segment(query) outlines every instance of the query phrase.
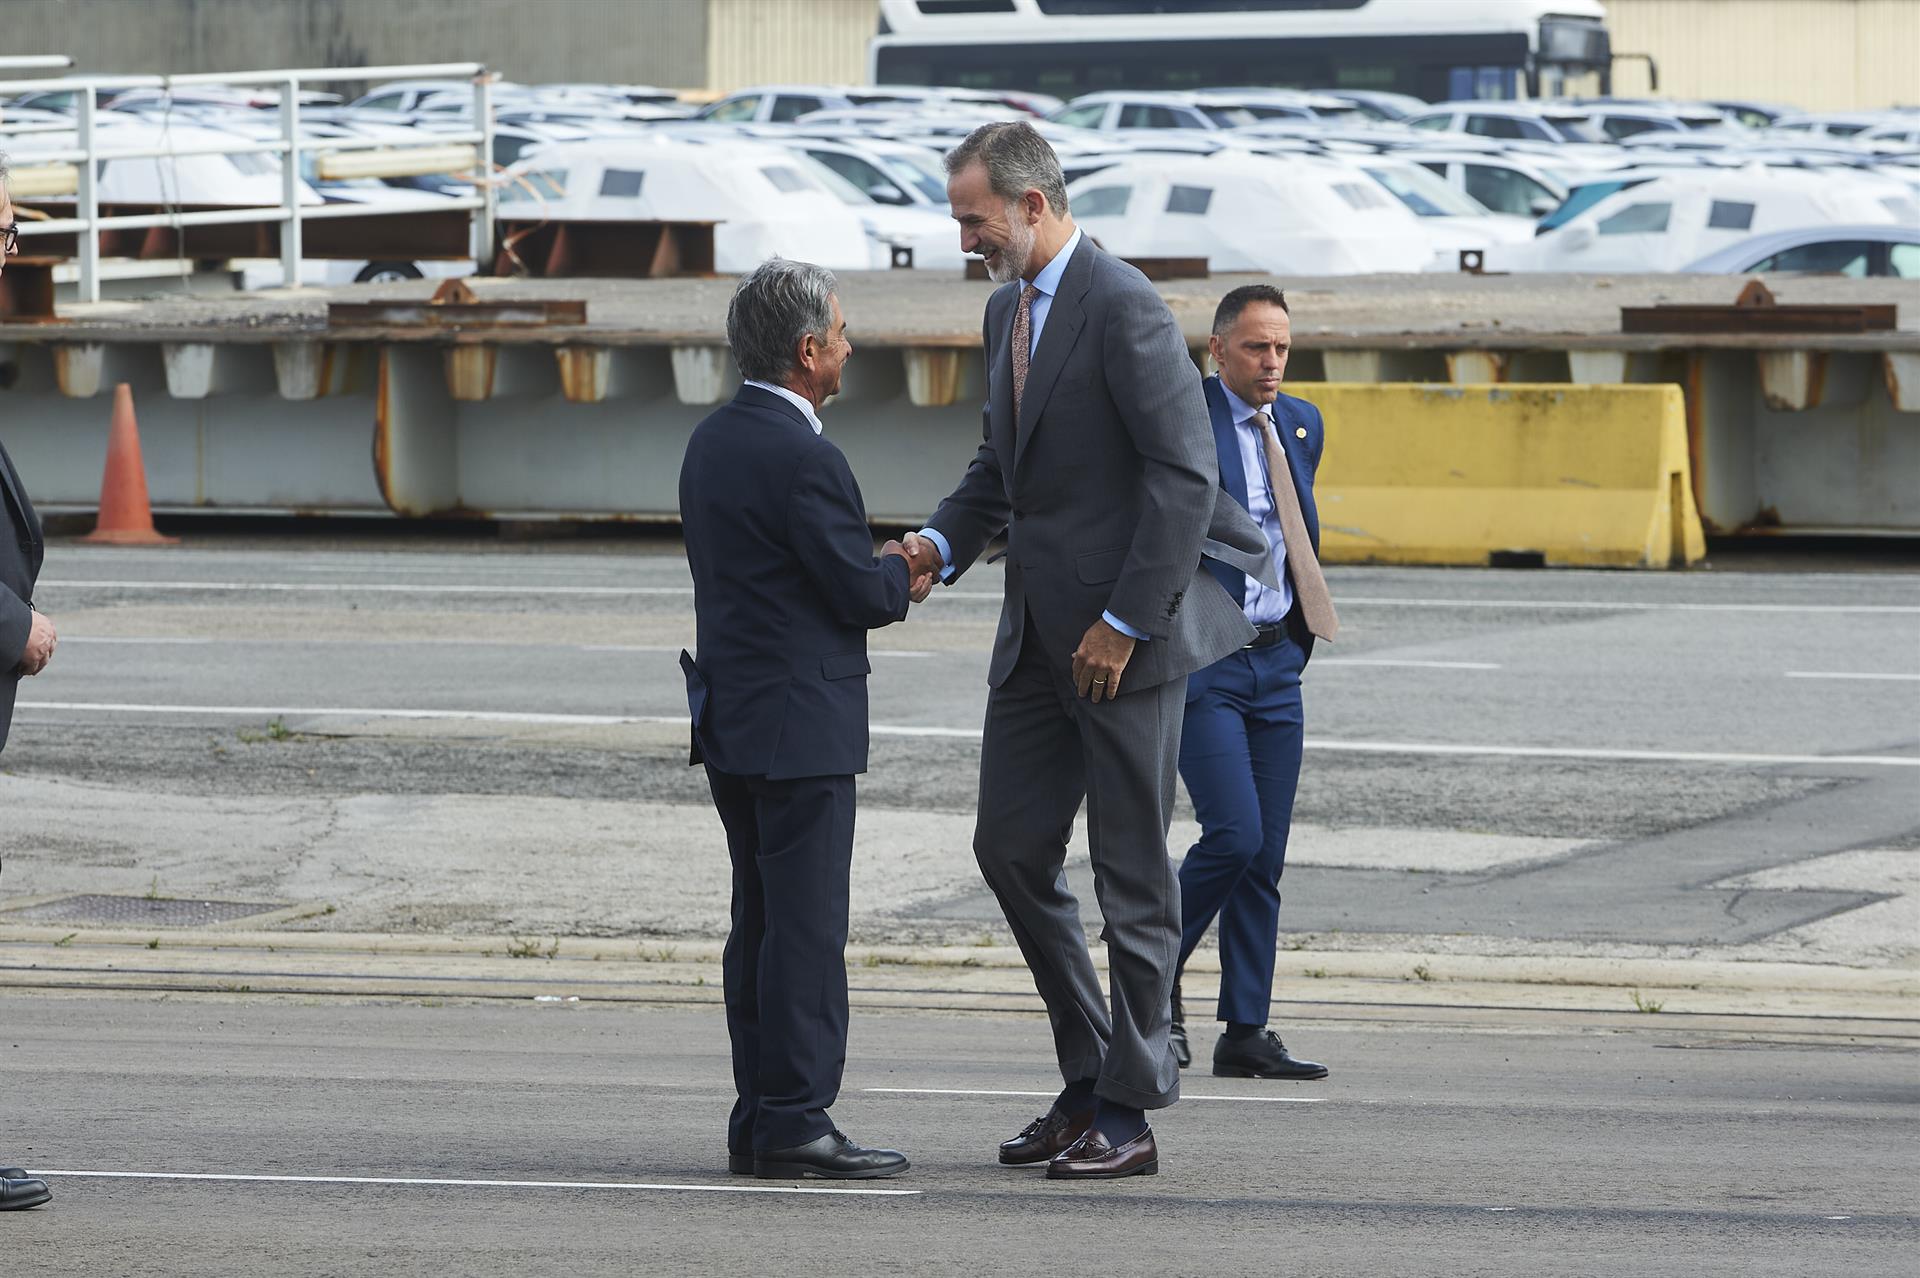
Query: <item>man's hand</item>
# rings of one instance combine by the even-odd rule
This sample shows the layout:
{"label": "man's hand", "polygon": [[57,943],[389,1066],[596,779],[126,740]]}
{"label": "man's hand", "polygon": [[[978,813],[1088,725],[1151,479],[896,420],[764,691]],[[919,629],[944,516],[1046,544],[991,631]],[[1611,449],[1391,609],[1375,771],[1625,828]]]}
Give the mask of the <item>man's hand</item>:
{"label": "man's hand", "polygon": [[51,621],[43,614],[36,611],[33,615],[28,642],[17,671],[23,676],[34,676],[42,672],[53,657],[58,642],[56,629]]}
{"label": "man's hand", "polygon": [[1078,695],[1089,697],[1095,702],[1117,698],[1123,672],[1136,645],[1136,640],[1115,629],[1102,618],[1089,628],[1072,657],[1073,676]]}
{"label": "man's hand", "polygon": [[910,551],[898,541],[890,540],[882,547],[881,556],[897,555],[908,563],[910,578],[910,601],[915,604],[923,603],[930,595],[934,581],[933,573],[925,570]]}
{"label": "man's hand", "polygon": [[944,570],[945,565],[936,545],[929,539],[923,538],[916,532],[908,532],[904,544],[916,574],[928,573],[937,580]]}

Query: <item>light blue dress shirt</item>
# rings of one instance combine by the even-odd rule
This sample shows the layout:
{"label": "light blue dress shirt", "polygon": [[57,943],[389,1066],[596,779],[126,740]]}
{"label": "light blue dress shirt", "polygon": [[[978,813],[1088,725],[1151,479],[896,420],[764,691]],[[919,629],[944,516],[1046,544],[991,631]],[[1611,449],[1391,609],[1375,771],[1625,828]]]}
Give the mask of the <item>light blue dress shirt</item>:
{"label": "light blue dress shirt", "polygon": [[802,396],[784,387],[762,381],[747,379],[744,384],[773,393],[787,400],[801,410],[817,435],[823,435],[823,427],[812,404]]}
{"label": "light blue dress shirt", "polygon": [[[1260,410],[1244,401],[1221,380],[1221,387],[1233,417],[1234,431],[1247,484],[1247,511],[1261,528],[1271,548],[1280,589],[1276,592],[1249,575],[1244,600],[1244,612],[1249,622],[1258,625],[1280,623],[1291,609],[1293,598],[1291,583],[1287,576],[1285,543],[1266,457],[1264,432],[1256,417]],[[1290,473],[1283,480],[1292,483]]]}
{"label": "light blue dress shirt", "polygon": [[[1037,294],[1029,304],[1030,318],[1029,360],[1036,353],[1044,326],[1067,265],[1083,239],[1083,234],[1077,227],[1072,236],[1031,281]],[[939,552],[945,565],[941,577],[943,582],[950,580],[956,570],[948,541],[938,530],[928,527],[920,530],[920,535],[932,542]],[[1117,630],[1137,640],[1147,640],[1149,635],[1123,622],[1109,611],[1103,614],[1104,619]]]}

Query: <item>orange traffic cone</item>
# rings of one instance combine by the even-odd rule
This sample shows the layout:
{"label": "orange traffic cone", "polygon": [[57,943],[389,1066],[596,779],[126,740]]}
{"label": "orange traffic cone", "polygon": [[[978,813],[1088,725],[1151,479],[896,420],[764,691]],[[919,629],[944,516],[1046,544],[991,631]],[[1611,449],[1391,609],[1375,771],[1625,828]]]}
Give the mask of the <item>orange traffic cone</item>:
{"label": "orange traffic cone", "polygon": [[123,545],[178,545],[178,539],[160,535],[154,526],[130,385],[123,382],[116,386],[97,528],[82,541]]}

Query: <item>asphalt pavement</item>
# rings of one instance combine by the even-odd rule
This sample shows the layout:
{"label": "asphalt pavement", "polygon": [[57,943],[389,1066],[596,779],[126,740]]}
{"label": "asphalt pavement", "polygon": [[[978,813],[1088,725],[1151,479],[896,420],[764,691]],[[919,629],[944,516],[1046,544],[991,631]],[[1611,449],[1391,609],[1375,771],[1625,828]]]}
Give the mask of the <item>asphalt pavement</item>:
{"label": "asphalt pavement", "polygon": [[[1882,554],[1865,573],[1741,561],[1679,574],[1332,569],[1344,630],[1307,671],[1308,752],[1286,878],[1274,1022],[1296,1051],[1333,1067],[1326,1083],[1286,1087],[1189,1073],[1183,1102],[1159,1117],[1163,1174],[1090,1189],[996,1167],[991,1154],[1056,1088],[1042,1010],[970,856],[978,740],[1000,581],[984,566],[873,641],[874,766],[863,780],[854,876],[853,1045],[838,1121],[859,1140],[905,1147],[916,1167],[901,1181],[833,1188],[726,1177],[720,1138],[731,1093],[717,985],[728,892],[724,848],[688,746],[676,652],[693,640],[690,581],[671,538],[519,543],[199,534],[170,552],[109,551],[55,540],[37,598],[63,634],[54,666],[26,686],[0,777],[0,1153],[49,1176],[52,1207],[4,1218],[0,1263],[17,1274],[973,1273],[1069,1266],[1118,1273],[1673,1274],[1906,1273],[1917,1237],[1914,1113],[1920,1087],[1920,569]],[[1188,973],[1189,1007],[1204,1009],[1216,963],[1204,948]],[[1183,805],[1169,845],[1178,857],[1195,831]],[[1068,864],[1096,929],[1083,854]]]}
{"label": "asphalt pavement", "polygon": [[1187,1074],[1182,1102],[1155,1117],[1161,1174],[1095,1185],[1050,1183],[1034,1170],[997,1167],[992,1148],[1043,1108],[1055,1081],[1042,1017],[859,1012],[838,1119],[856,1140],[904,1148],[915,1165],[901,1178],[847,1185],[746,1180],[724,1173],[723,1131],[731,1094],[718,1009],[419,1000],[286,1002],[217,995],[164,1001],[9,994],[0,1075],[0,1140],[53,1184],[53,1204],[0,1222],[7,1270],[23,1275],[494,1274],[966,1274],[1073,1270],[1120,1274],[1697,1275],[1909,1273],[1920,1230],[1913,1199],[1916,1041],[1912,1025],[1790,1019],[1322,1009],[1292,1025],[1290,1045],[1332,1065],[1324,1083],[1288,1085]]}

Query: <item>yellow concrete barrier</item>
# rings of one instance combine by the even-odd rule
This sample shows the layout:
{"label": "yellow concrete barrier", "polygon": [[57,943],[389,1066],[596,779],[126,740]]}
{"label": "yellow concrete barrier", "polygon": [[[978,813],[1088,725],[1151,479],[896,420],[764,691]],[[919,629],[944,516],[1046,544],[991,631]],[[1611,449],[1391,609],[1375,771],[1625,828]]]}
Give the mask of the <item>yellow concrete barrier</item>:
{"label": "yellow concrete barrier", "polygon": [[1682,391],[1673,385],[1449,385],[1328,383],[1296,385],[1288,389],[1320,406],[1327,424],[1327,443],[1315,486],[1322,529],[1322,558],[1328,562],[1473,565],[1501,562],[1661,568],[1692,563],[1705,556],[1704,536],[1693,494]]}

